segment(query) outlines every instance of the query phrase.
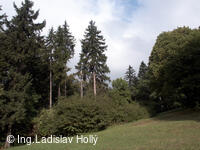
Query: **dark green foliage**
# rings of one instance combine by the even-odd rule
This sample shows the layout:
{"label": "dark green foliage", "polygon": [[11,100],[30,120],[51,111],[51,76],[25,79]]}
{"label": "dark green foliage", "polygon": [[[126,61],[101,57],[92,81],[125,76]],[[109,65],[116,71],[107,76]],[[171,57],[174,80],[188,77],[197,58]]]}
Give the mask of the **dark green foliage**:
{"label": "dark green foliage", "polygon": [[[59,115],[61,119],[58,127],[60,131],[57,131],[61,134],[67,133],[68,134],[74,134],[82,132],[95,131],[101,130],[106,128],[107,127],[109,123],[107,118],[106,120],[107,115],[108,115],[105,109],[102,109],[101,106],[95,103],[94,100],[84,100],[83,98],[84,102],[82,100],[74,102],[69,103],[63,102],[62,104],[58,104],[56,110],[56,114],[60,114]],[[67,121],[65,121],[63,123],[63,119]]]}
{"label": "dark green foliage", "polygon": [[43,63],[42,58],[41,52],[43,48],[43,37],[39,35],[41,31],[45,25],[45,22],[35,24],[34,21],[38,18],[39,12],[34,12],[32,9],[33,4],[30,0],[26,0],[19,9],[14,3],[14,7],[17,14],[9,21],[5,19],[4,29],[0,34],[1,41],[0,52],[0,86],[1,90],[0,101],[0,126],[4,133],[6,133],[5,135],[10,132],[15,135],[17,132],[16,127],[22,125],[25,132],[31,128],[30,122],[33,116],[37,115],[36,109],[40,108],[43,105],[36,105],[42,100],[42,96],[45,96],[46,85],[45,83],[46,79],[45,72],[45,63]]}
{"label": "dark green foliage", "polygon": [[[5,20],[6,16],[5,14],[0,14],[0,32],[3,32],[4,30],[3,25],[5,24]],[[1,6],[0,4],[0,13],[2,11]]]}
{"label": "dark green foliage", "polygon": [[[170,69],[169,73],[171,73],[170,76],[175,76],[175,79],[180,80],[180,85],[176,86],[177,90],[180,94],[179,100],[184,106],[193,107],[194,107],[200,103],[199,95],[200,87],[200,30],[193,30],[193,31],[190,36],[192,37],[189,40],[182,53],[178,53],[178,62],[180,62],[173,67],[176,67]],[[183,70],[180,73],[180,69]],[[172,65],[173,64],[169,65],[172,66]],[[179,68],[178,69],[174,69],[177,68]]]}
{"label": "dark green foliage", "polygon": [[106,87],[107,85],[106,81],[108,81],[110,80],[106,73],[109,73],[110,72],[108,67],[106,64],[107,58],[105,54],[104,54],[107,48],[106,43],[105,45],[105,40],[101,34],[101,30],[100,32],[95,25],[95,23],[94,21],[90,21],[88,28],[87,28],[85,33],[84,38],[81,42],[82,46],[82,51],[80,55],[80,60],[77,65],[76,68],[78,70],[78,74],[80,77],[80,73],[82,70],[82,77],[84,81],[89,81],[91,84],[93,81],[92,73],[94,72],[96,73],[96,77],[97,85],[100,87]]}
{"label": "dark green foliage", "polygon": [[137,90],[136,87],[138,83],[138,79],[136,75],[136,73],[132,66],[129,65],[129,66],[125,74],[125,77],[124,77],[127,82],[128,82],[129,90],[131,95],[131,99],[134,100],[135,100],[135,97],[133,96],[135,96],[137,91],[135,90]]}
{"label": "dark green foliage", "polygon": [[8,20],[6,25],[7,29],[5,32],[7,36],[7,38],[5,42],[6,46],[6,50],[8,53],[7,57],[10,56],[7,60],[8,63],[16,69],[16,72],[20,72],[22,75],[29,74],[31,79],[32,87],[31,85],[32,91],[33,96],[35,94],[34,93],[40,97],[39,102],[40,100],[40,104],[43,103],[43,99],[46,98],[47,94],[46,87],[47,78],[46,77],[48,68],[46,64],[42,59],[42,50],[44,50],[44,42],[43,38],[40,34],[45,25],[45,22],[39,23],[34,23],[37,18],[39,14],[39,11],[34,12],[32,9],[34,3],[28,0],[25,0],[25,2],[22,2],[22,6],[19,8],[14,4],[15,11],[17,12],[17,15],[13,17],[9,22]]}
{"label": "dark green foliage", "polygon": [[[53,84],[53,89],[58,89],[58,96],[61,96],[61,91],[65,91],[61,89],[61,86],[67,77],[67,75],[66,73],[71,69],[69,68],[68,68],[67,64],[69,61],[74,55],[75,40],[69,30],[69,27],[65,21],[64,25],[58,27],[57,31],[54,31],[52,27],[46,39],[46,43],[47,49],[46,53],[47,59],[49,62],[49,66],[51,70],[53,75],[53,80],[51,81],[55,84]],[[55,100],[55,95],[54,98]]]}
{"label": "dark green foliage", "polygon": [[[117,78],[119,79],[113,80],[112,84],[113,88],[110,92],[110,96],[112,100],[115,105],[115,109],[113,109],[117,112],[112,112],[116,115],[113,115],[113,122],[127,122],[143,118],[150,116],[151,112],[153,112],[150,107],[145,105],[144,107],[141,105],[139,103],[135,102],[132,101],[133,95],[131,92],[137,93],[137,97],[139,97],[139,92],[146,92],[141,90],[143,90],[136,87],[132,87],[132,89],[130,90],[129,86],[127,82],[121,78]],[[134,91],[130,91],[132,90]]]}
{"label": "dark green foliage", "polygon": [[[11,20],[7,20],[5,15],[0,15],[0,130],[1,134],[0,141],[5,141],[6,134],[21,135],[25,136],[36,133],[42,136],[47,136],[51,134],[61,135],[73,135],[79,133],[102,130],[113,123],[128,122],[149,116],[148,111],[137,103],[131,103],[130,92],[128,84],[125,80],[121,79],[112,82],[114,89],[110,92],[106,92],[107,88],[107,82],[110,80],[107,74],[110,70],[106,64],[107,58],[105,54],[107,46],[103,37],[92,20],[85,32],[84,38],[81,42],[82,46],[82,51],[80,61],[77,66],[78,72],[83,71],[83,78],[87,91],[84,98],[81,100],[76,96],[79,91],[79,84],[77,79],[72,75],[67,76],[67,72],[71,69],[66,65],[74,55],[75,40],[69,31],[69,28],[66,22],[55,31],[51,29],[46,39],[40,34],[45,25],[45,22],[39,23],[35,23],[39,15],[39,11],[35,12],[32,8],[34,3],[29,0],[25,0],[20,8],[14,4],[16,14]],[[64,94],[61,94],[60,101],[54,102],[54,107],[50,110],[42,110],[32,123],[32,119],[39,113],[41,109],[49,106],[47,101],[49,94],[49,84],[50,72],[52,72],[53,78],[53,98],[56,98],[57,89],[64,93],[67,98],[62,97]],[[91,85],[93,81],[92,73],[95,73],[98,91],[98,95],[95,99],[90,93]]]}
{"label": "dark green foliage", "polygon": [[117,79],[112,81],[112,85],[113,89],[112,88],[111,94],[113,98],[113,100],[117,101],[116,102],[116,103],[121,104],[128,104],[126,103],[131,102],[131,92],[129,88],[129,86],[127,82],[121,78],[119,78]]}
{"label": "dark green foliage", "polygon": [[46,113],[42,113],[38,121],[37,122],[41,124],[37,124],[38,130],[39,128],[39,133],[44,136],[52,134],[61,135],[73,135],[78,133],[82,133],[92,131],[96,131],[101,130],[106,128],[110,122],[109,121],[108,116],[109,118],[108,113],[106,109],[102,107],[101,103],[95,103],[94,99],[86,99],[78,100],[76,96],[73,98],[64,100],[60,100],[58,104],[56,105],[52,111],[47,111]]}
{"label": "dark green foliage", "polygon": [[140,79],[144,79],[147,73],[148,69],[147,65],[142,61],[139,68],[138,77]]}
{"label": "dark green foliage", "polygon": [[[3,25],[4,27],[5,23],[5,15],[0,15],[0,89],[4,88],[3,87],[3,82],[2,80],[5,76],[6,78],[6,70],[8,70],[9,65],[7,61],[7,57],[8,53],[6,49],[6,39],[7,37],[4,31]],[[0,8],[0,13],[1,11],[1,6]]]}
{"label": "dark green foliage", "polygon": [[24,76],[19,73],[14,72],[11,68],[9,71],[9,73],[8,78],[6,82],[7,82],[7,88],[4,87],[4,88],[1,93],[0,98],[0,115],[1,113],[0,120],[0,124],[3,129],[11,128],[15,123],[20,123],[24,118],[25,120],[26,116],[27,107],[30,106],[25,104],[30,104],[32,99],[30,98],[28,98],[28,94],[30,87],[29,75],[24,75]]}
{"label": "dark green foliage", "polygon": [[[112,89],[108,88],[109,77],[106,75],[110,72],[106,63],[107,59],[105,52],[108,49],[104,38],[101,33],[97,28],[94,21],[90,21],[89,25],[85,32],[83,41],[81,39],[81,49],[80,60],[76,67],[77,73],[83,84],[84,97],[81,100],[78,95],[79,91],[79,80],[75,78],[75,75],[66,75],[70,69],[67,64],[74,54],[75,41],[66,22],[62,26],[58,26],[57,30],[51,29],[46,39],[40,34],[46,23],[35,23],[40,12],[32,9],[34,3],[29,0],[25,0],[19,8],[14,4],[16,14],[11,20],[7,20],[6,15],[0,15],[0,134],[1,132],[0,142],[5,140],[6,134],[20,135],[37,134],[41,136],[58,135],[71,135],[102,130],[112,124],[132,121],[151,116],[155,110],[158,112],[180,107],[194,107],[199,110],[200,104],[199,94],[200,88],[200,29],[190,29],[186,27],[180,28],[170,32],[165,32],[159,35],[151,53],[148,67],[142,60],[137,77],[135,71],[130,65],[125,73],[125,79],[119,78],[112,82]],[[47,99],[49,95],[49,81],[52,81],[53,92],[53,100],[60,100],[54,101],[54,105],[51,110],[44,109],[48,104]],[[31,121],[35,116],[35,121]],[[52,74],[52,80],[49,79]],[[43,109],[40,113],[41,107]],[[35,128],[33,130],[33,123]],[[96,89],[98,94],[96,95]]]}
{"label": "dark green foliage", "polygon": [[80,133],[103,130],[109,125],[116,123],[125,122],[136,120],[143,118],[149,117],[150,115],[146,108],[141,106],[137,103],[119,105],[113,100],[106,96],[101,95],[96,97],[96,101],[92,98],[87,97],[85,96],[82,100],[78,97],[71,97],[70,99],[60,100],[58,104],[51,110],[43,110],[39,117],[35,119],[36,127],[36,133],[42,136],[47,136],[52,134],[55,135],[72,135]]}
{"label": "dark green foliage", "polygon": [[55,121],[55,116],[54,109],[45,109],[41,111],[37,118],[36,117],[33,121],[34,125],[35,123],[34,128],[34,134],[38,134],[36,135],[41,136],[53,135],[56,131]]}
{"label": "dark green foliage", "polygon": [[45,41],[46,46],[46,50],[44,54],[45,54],[46,58],[46,59],[49,63],[47,64],[51,65],[49,66],[52,71],[52,67],[51,64],[52,66],[53,60],[53,52],[55,48],[55,39],[54,41],[55,37],[55,32],[53,28],[51,28],[46,38],[46,43]]}
{"label": "dark green foliage", "polygon": [[53,57],[53,61],[52,65],[53,69],[54,79],[57,84],[60,84],[63,79],[65,78],[67,70],[66,69],[66,65],[70,58],[71,59],[73,57],[74,53],[74,38],[69,31],[69,28],[66,22],[65,22],[63,26],[59,26],[56,32],[55,31],[54,40],[54,46]]}
{"label": "dark green foliage", "polygon": [[174,108],[181,105],[188,107],[194,107],[199,101],[199,96],[198,92],[200,87],[200,62],[199,64],[200,58],[200,31],[196,29],[192,30],[186,27],[182,27],[184,28],[179,28],[171,32],[165,32],[159,35],[150,57],[149,68],[150,66],[151,80],[152,96],[155,100],[160,108],[160,112],[165,110]]}
{"label": "dark green foliage", "polygon": [[128,122],[135,121],[140,119],[149,118],[151,115],[150,110],[143,106],[138,103],[134,102],[130,103],[132,104],[127,104],[122,106],[121,108],[119,107],[117,107],[118,113],[115,114],[119,114],[120,108],[121,110],[121,114],[122,112],[121,119],[119,118],[121,117],[117,118],[120,120],[118,122]]}
{"label": "dark green foliage", "polygon": [[134,88],[134,92],[132,96],[134,100],[139,101],[147,101],[151,98],[149,97],[150,95],[150,83],[149,79],[140,79],[138,82],[137,86]]}
{"label": "dark green foliage", "polygon": [[[5,35],[3,26],[5,25],[5,15],[3,14],[4,15],[0,15],[0,96],[1,98],[4,94],[4,89],[3,78],[5,78],[6,74],[5,70],[8,70],[8,63],[6,63],[5,55],[6,57],[5,44],[4,44],[6,37],[6,35]],[[1,124],[5,124],[7,123],[2,120],[1,121],[1,117],[2,119],[3,117],[1,113],[2,109],[2,106],[0,106],[0,133],[1,133],[0,140],[0,148],[3,147],[5,140],[5,139],[7,132],[4,128],[5,128],[5,126],[1,126]],[[2,12],[1,5],[0,7],[0,12]],[[2,103],[0,97],[0,104]]]}
{"label": "dark green foliage", "polygon": [[[69,75],[66,77],[66,81],[65,83],[64,81],[62,86],[64,87],[65,85],[64,84],[66,84],[66,95],[67,97],[79,94],[80,87],[79,86],[79,81],[73,76],[75,75]],[[63,91],[61,88],[61,92],[64,93],[65,93],[65,89],[63,88]]]}
{"label": "dark green foliage", "polygon": [[125,79],[128,83],[130,89],[136,86],[137,84],[137,80],[138,80],[136,76],[136,73],[132,66],[129,65],[129,66],[125,74]]}
{"label": "dark green foliage", "polygon": [[145,100],[145,104],[147,101],[150,101],[150,82],[149,78],[148,69],[147,65],[142,61],[139,68],[138,79],[137,85],[133,88],[132,98],[137,101],[140,102],[144,102]]}

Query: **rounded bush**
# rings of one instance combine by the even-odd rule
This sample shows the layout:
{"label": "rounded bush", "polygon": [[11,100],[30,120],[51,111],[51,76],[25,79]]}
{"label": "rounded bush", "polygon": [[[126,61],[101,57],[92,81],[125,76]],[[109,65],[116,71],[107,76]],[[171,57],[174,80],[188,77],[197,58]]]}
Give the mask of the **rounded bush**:
{"label": "rounded bush", "polygon": [[108,125],[124,122],[128,122],[136,120],[143,118],[149,117],[149,114],[146,108],[141,106],[137,103],[127,103],[123,104],[115,103],[115,101],[106,96],[101,96],[94,98],[90,97],[86,97],[82,99],[78,97],[73,97],[66,99],[60,99],[58,103],[50,110],[43,110],[39,116],[35,120],[35,130],[40,136],[57,135],[61,135],[66,136],[89,132],[97,131],[105,129]]}

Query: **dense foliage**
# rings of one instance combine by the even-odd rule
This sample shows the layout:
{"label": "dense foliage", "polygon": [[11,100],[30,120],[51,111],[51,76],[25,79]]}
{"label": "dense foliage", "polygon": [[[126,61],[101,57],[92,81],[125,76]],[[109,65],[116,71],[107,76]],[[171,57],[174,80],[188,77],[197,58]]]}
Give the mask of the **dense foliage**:
{"label": "dense foliage", "polygon": [[96,90],[97,88],[101,88],[105,89],[108,85],[107,86],[107,81],[111,81],[107,74],[110,72],[110,71],[106,63],[107,59],[107,55],[106,57],[105,52],[107,49],[107,45],[106,45],[104,37],[101,35],[101,31],[97,29],[97,26],[96,26],[94,21],[90,21],[88,27],[85,32],[83,41],[81,39],[81,44],[82,50],[80,54],[80,59],[76,67],[78,71],[79,78],[81,78],[88,85],[93,85],[94,93],[95,96],[96,94]]}
{"label": "dense foliage", "polygon": [[36,125],[35,130],[36,134],[41,136],[58,135],[72,135],[80,133],[103,130],[110,125],[115,123],[128,122],[136,120],[143,118],[149,117],[150,115],[147,109],[143,107],[136,103],[128,104],[122,104],[120,105],[113,100],[109,97],[105,96],[100,96],[95,99],[90,97],[84,97],[82,100],[78,97],[71,97],[70,99],[66,99],[60,100],[58,104],[54,108],[50,110],[43,110],[39,116],[34,120]]}
{"label": "dense foliage", "polygon": [[111,94],[113,98],[113,101],[114,99],[117,103],[122,104],[126,103],[131,102],[131,89],[130,91],[129,86],[127,82],[121,78],[119,78],[117,79],[112,81],[112,85],[113,89],[112,88]]}
{"label": "dense foliage", "polygon": [[[107,46],[104,38],[94,21],[90,21],[88,26],[81,41],[81,48],[80,59],[76,67],[77,73],[68,75],[70,70],[68,63],[74,55],[75,44],[75,40],[66,22],[55,30],[51,28],[47,36],[42,36],[41,33],[45,26],[45,21],[38,23],[37,20],[39,12],[32,9],[34,3],[29,0],[24,0],[19,8],[14,4],[16,14],[9,21],[5,14],[0,15],[0,134],[1,132],[0,142],[5,142],[5,137],[9,134],[15,135],[20,134],[25,136],[30,135],[37,134],[41,136],[47,136],[52,134],[59,135],[71,135],[88,132],[102,130],[112,124],[132,121],[151,116],[156,112],[161,112],[180,107],[193,107],[200,108],[200,100],[199,96],[200,86],[200,29],[191,29],[187,27],[178,28],[172,31],[161,33],[158,37],[149,58],[149,64],[147,65],[142,61],[137,75],[131,64],[128,67],[124,78],[118,78],[112,81],[112,87],[108,87],[110,79],[108,75],[110,71],[106,63],[108,58],[105,54]],[[10,147],[7,141],[4,147]]]}
{"label": "dense foliage", "polygon": [[139,79],[137,79],[135,70],[134,70],[132,66],[129,65],[129,66],[125,74],[125,79],[128,83],[128,85],[130,89],[134,87],[135,85],[136,87],[137,81]]}
{"label": "dense foliage", "polygon": [[171,109],[179,106],[190,107],[194,107],[199,104],[200,76],[200,29],[195,29],[193,30],[187,27],[183,27],[170,32],[165,32],[159,35],[155,44],[152,51],[149,61],[150,74],[151,78],[152,97],[156,102],[160,108],[160,111]]}
{"label": "dense foliage", "polygon": [[[0,78],[0,84],[2,91],[0,97],[0,123],[2,130],[8,134],[12,134],[13,130],[15,132],[16,127],[20,124],[24,124],[24,128],[30,127],[29,123],[31,119],[36,113],[36,107],[37,103],[42,102],[44,97],[48,96],[47,95],[45,83],[47,74],[43,70],[46,66],[42,59],[41,52],[44,43],[43,38],[40,34],[41,30],[45,27],[45,22],[39,23],[34,23],[38,16],[39,12],[37,10],[36,12],[32,10],[33,2],[26,0],[19,9],[14,3],[16,14],[9,22],[5,17],[4,21],[4,25],[2,27],[2,43],[0,53],[0,69]],[[6,144],[9,146],[9,143]]]}

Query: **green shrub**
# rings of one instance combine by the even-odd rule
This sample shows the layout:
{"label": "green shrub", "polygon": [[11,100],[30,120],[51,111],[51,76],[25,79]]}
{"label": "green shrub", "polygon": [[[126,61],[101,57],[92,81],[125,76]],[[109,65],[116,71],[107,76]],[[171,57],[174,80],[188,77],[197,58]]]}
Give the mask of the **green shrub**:
{"label": "green shrub", "polygon": [[115,112],[112,116],[113,118],[112,122],[114,123],[127,122],[135,121],[143,118],[147,118],[150,117],[150,114],[148,110],[144,107],[135,102],[134,103],[126,104],[120,106],[116,106],[115,108]]}
{"label": "green shrub", "polygon": [[94,101],[96,100],[92,99],[83,99],[81,100],[64,100],[59,103],[58,104],[55,108],[56,115],[60,118],[60,123],[58,120],[57,124],[58,130],[58,134],[62,133],[69,134],[84,133],[82,132],[96,131],[104,129],[108,126],[109,122],[109,119],[107,119],[108,114],[106,110],[102,108],[100,104]]}
{"label": "green shrub", "polygon": [[46,136],[54,134],[56,132],[56,128],[55,124],[56,120],[55,117],[55,113],[54,109],[48,110],[45,109],[41,111],[40,115],[33,120],[34,124],[35,124],[34,129],[34,133],[38,135],[39,136]]}
{"label": "green shrub", "polygon": [[82,133],[97,131],[105,129],[108,126],[112,124],[124,122],[128,122],[136,120],[143,118],[149,117],[149,114],[146,108],[141,106],[137,103],[130,103],[120,104],[111,99],[107,96],[99,96],[95,98],[89,97],[84,97],[82,100],[78,97],[73,97],[66,99],[60,99],[58,103],[50,110],[43,110],[38,117],[34,120],[35,124],[35,133],[41,136],[56,135],[63,135],[67,136]]}
{"label": "green shrub", "polygon": [[47,110],[42,112],[39,117],[35,119],[36,127],[36,132],[39,132],[41,136],[46,136],[51,134],[62,135],[73,135],[79,133],[102,130],[106,128],[110,123],[109,114],[107,110],[102,107],[103,104],[99,102],[98,104],[95,100],[96,99],[79,99],[74,97],[70,99],[60,100],[58,103],[53,109],[49,111]]}

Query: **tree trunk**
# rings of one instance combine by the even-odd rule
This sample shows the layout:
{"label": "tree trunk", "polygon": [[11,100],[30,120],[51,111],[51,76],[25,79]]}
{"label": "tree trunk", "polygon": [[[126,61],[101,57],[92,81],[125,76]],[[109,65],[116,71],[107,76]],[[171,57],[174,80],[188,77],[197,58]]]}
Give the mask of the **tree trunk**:
{"label": "tree trunk", "polygon": [[58,100],[61,95],[60,88],[60,84],[59,82],[58,89]]}
{"label": "tree trunk", "polygon": [[49,61],[50,69],[50,78],[49,82],[50,86],[49,84],[50,87],[49,94],[49,107],[51,110],[52,106],[52,49],[50,52],[50,63]]}
{"label": "tree trunk", "polygon": [[94,86],[93,84],[94,91],[94,95],[96,98],[96,75],[94,71],[93,74],[93,82]]}
{"label": "tree trunk", "polygon": [[8,130],[5,143],[4,147],[5,149],[10,148],[10,144],[7,140],[7,136],[11,135],[11,127],[9,125]]}
{"label": "tree trunk", "polygon": [[52,71],[50,69],[50,91],[49,96],[50,94],[49,99],[49,107],[51,110],[52,106]]}
{"label": "tree trunk", "polygon": [[65,79],[65,92],[64,93],[66,98],[66,82],[67,78],[66,80],[67,76]]}
{"label": "tree trunk", "polygon": [[82,70],[81,72],[81,77],[80,86],[80,90],[81,100],[83,97],[83,83]]}
{"label": "tree trunk", "polygon": [[83,98],[83,83],[81,79],[81,81],[80,85],[81,83],[80,87],[80,91],[81,99]]}

